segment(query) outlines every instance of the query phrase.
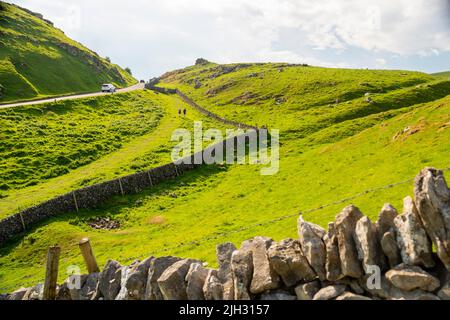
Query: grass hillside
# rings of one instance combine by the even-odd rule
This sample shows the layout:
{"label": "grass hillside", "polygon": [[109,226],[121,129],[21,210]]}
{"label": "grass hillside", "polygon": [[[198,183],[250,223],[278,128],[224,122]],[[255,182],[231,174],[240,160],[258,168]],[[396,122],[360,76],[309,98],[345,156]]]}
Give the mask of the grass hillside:
{"label": "grass hillside", "polygon": [[[176,97],[157,94],[151,91],[136,91],[92,98],[60,101],[55,103],[0,109],[0,219],[23,209],[74,189],[100,182],[120,176],[151,168],[171,161],[171,149],[177,142],[170,142],[172,133],[177,128],[193,129],[193,121],[202,120],[204,127],[225,128],[220,124],[212,121],[188,106]],[[178,108],[188,108],[187,116],[178,117]]]}
{"label": "grass hillside", "polygon": [[434,76],[440,78],[450,79],[450,71],[446,71],[448,72],[442,72],[431,74]]}
{"label": "grass hillside", "polygon": [[0,1],[0,103],[38,98],[48,96],[93,91],[98,91],[100,83],[107,82],[115,83],[118,87],[127,86],[135,82],[134,78],[118,66],[107,61],[77,42],[72,40],[40,15],[14,5],[8,4]]}
{"label": "grass hillside", "polygon": [[[215,266],[214,248],[219,243],[230,241],[238,243],[257,234],[279,239],[296,236],[296,219],[298,213],[362,193],[351,201],[370,217],[374,219],[385,202],[390,202],[400,210],[403,196],[412,194],[412,180],[390,188],[368,193],[363,191],[412,178],[425,166],[449,167],[450,125],[450,83],[422,73],[402,71],[345,70],[273,64],[232,65],[224,66],[208,64],[166,74],[161,85],[180,88],[202,106],[228,118],[251,124],[264,124],[280,129],[280,172],[271,176],[260,176],[261,165],[232,165],[203,167],[174,180],[132,196],[116,197],[100,208],[62,215],[43,222],[0,249],[0,293],[42,281],[44,273],[43,265],[48,245],[58,243],[62,248],[60,281],[67,276],[64,271],[68,265],[78,264],[85,270],[76,242],[82,237],[89,236],[100,266],[111,257],[125,263],[154,254],[159,256],[168,254],[202,259]],[[25,205],[55,195],[83,183],[83,174],[87,175],[89,183],[156,165],[167,160],[171,149],[170,134],[176,126],[190,128],[193,120],[205,120],[205,127],[223,127],[182,104],[176,97],[146,92],[151,100],[156,99],[164,113],[156,128],[148,134],[135,138],[117,150],[61,176],[42,181],[37,185],[8,190],[0,201],[0,209],[12,213],[18,203]],[[349,201],[304,214],[307,220],[326,226]],[[93,230],[88,224],[94,217],[109,217],[121,223],[118,230]],[[178,117],[175,112],[180,106],[188,108],[188,119]]]}

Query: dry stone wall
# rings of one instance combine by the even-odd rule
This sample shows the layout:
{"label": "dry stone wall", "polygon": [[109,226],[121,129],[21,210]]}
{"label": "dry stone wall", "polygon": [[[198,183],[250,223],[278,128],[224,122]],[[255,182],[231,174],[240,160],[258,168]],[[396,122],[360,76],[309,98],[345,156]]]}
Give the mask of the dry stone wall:
{"label": "dry stone wall", "polygon": [[200,152],[198,158],[201,162],[194,161],[195,155],[189,156],[189,160],[183,159],[174,163],[167,164],[145,171],[75,190],[19,212],[0,221],[0,246],[4,245],[10,239],[15,236],[22,234],[28,229],[37,223],[53,216],[85,209],[92,209],[101,205],[114,196],[127,195],[137,193],[145,189],[153,187],[161,183],[175,178],[204,164],[202,153],[209,154],[211,149],[222,148],[225,156],[227,144],[232,144],[238,149],[240,145],[248,142],[248,137],[255,133],[247,132],[242,135],[229,138],[210,147]]}
{"label": "dry stone wall", "polygon": [[[399,213],[389,204],[384,204],[376,221],[372,221],[354,206],[349,205],[339,213],[326,231],[321,227],[306,221],[301,216],[298,220],[299,238],[276,241],[270,238],[258,236],[244,241],[238,249],[231,243],[219,244],[216,250],[219,269],[208,268],[202,261],[172,257],[150,257],[142,261],[135,261],[129,266],[122,266],[117,261],[109,260],[102,272],[81,276],[81,287],[72,289],[68,280],[58,287],[57,300],[171,300],[175,299],[192,300],[375,300],[383,299],[398,300],[450,300],[450,267],[449,263],[450,233],[450,192],[442,172],[433,168],[424,168],[415,179],[414,198],[405,197],[403,212]],[[9,295],[2,295],[2,299],[19,300],[40,299],[42,295],[42,284],[29,288],[22,288]],[[437,247],[437,252],[432,251],[431,242]]]}

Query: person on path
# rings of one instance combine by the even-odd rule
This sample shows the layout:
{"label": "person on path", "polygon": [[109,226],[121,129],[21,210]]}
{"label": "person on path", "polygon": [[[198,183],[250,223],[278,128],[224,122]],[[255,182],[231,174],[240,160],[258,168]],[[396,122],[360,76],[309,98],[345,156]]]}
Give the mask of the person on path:
{"label": "person on path", "polygon": [[184,116],[186,116],[186,111],[187,113],[186,107],[183,111]]}
{"label": "person on path", "polygon": [[181,109],[178,109],[178,115],[181,116]]}

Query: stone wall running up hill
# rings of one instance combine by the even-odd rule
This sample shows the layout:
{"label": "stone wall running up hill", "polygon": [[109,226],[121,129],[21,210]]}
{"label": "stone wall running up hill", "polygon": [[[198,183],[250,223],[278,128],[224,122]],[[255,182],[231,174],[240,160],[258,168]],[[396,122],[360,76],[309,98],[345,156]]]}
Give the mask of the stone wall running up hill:
{"label": "stone wall running up hill", "polygon": [[[440,170],[425,167],[415,179],[414,198],[405,197],[403,211],[400,215],[389,203],[384,205],[377,220],[373,222],[352,205],[345,207],[329,225],[328,230],[304,220],[301,216],[298,220],[298,239],[285,239],[278,242],[266,237],[258,236],[243,242],[238,250],[232,243],[225,243],[217,246],[218,269],[208,268],[202,261],[172,257],[150,257],[146,260],[133,262],[130,266],[122,266],[117,261],[109,260],[101,272],[81,276],[81,288],[70,289],[70,279],[58,287],[57,299],[64,300],[78,299],[85,300],[159,300],[166,299],[213,300],[242,300],[251,299],[274,300],[365,300],[388,299],[429,300],[450,300],[450,191]],[[3,295],[4,300],[38,299],[42,294],[42,284],[31,288],[22,288],[9,295]],[[432,243],[437,251],[432,252]]]}
{"label": "stone wall running up hill", "polygon": [[[92,209],[101,205],[114,196],[138,193],[144,189],[153,187],[164,181],[168,181],[177,177],[188,171],[192,170],[199,166],[204,164],[204,158],[194,154],[188,157],[190,161],[181,160],[175,163],[170,163],[142,172],[137,173],[78,189],[23,210],[0,221],[0,247],[10,239],[25,232],[39,222],[54,216],[77,211],[84,209]],[[216,148],[223,148],[223,154],[226,155],[227,145],[234,145],[236,149],[247,143],[249,138],[254,132],[249,131],[241,135],[228,138],[200,152],[211,155]],[[193,161],[200,158],[201,163]]]}

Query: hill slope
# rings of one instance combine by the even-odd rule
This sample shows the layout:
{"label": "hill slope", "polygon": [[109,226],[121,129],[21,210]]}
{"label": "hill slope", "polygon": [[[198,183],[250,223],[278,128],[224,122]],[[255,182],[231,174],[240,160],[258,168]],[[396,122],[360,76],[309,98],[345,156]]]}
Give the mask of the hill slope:
{"label": "hill slope", "polygon": [[[62,246],[62,271],[69,265],[83,263],[76,244],[82,236],[90,236],[100,266],[112,257],[124,262],[152,255],[173,255],[198,258],[214,263],[214,247],[219,243],[230,241],[237,243],[256,234],[269,236],[278,239],[298,236],[292,228],[298,213],[362,193],[360,197],[350,200],[368,216],[374,219],[384,202],[391,202],[401,210],[401,198],[411,193],[413,182],[409,180],[391,188],[365,194],[365,190],[413,178],[423,166],[449,167],[448,152],[450,144],[450,83],[422,73],[401,71],[357,70],[341,70],[277,64],[221,65],[207,64],[165,74],[162,85],[180,88],[202,106],[229,118],[251,124],[257,123],[281,130],[280,172],[272,176],[260,176],[260,165],[207,166],[137,195],[115,198],[100,208],[59,216],[38,225],[0,250],[0,291],[10,291],[20,286],[35,283],[43,278],[43,265],[46,247],[56,242]],[[5,202],[28,204],[28,198],[45,197],[38,185],[7,191],[3,209],[11,210]],[[318,211],[305,213],[307,220],[325,226],[348,202],[327,206]],[[166,139],[159,139],[160,147],[151,149],[136,162],[170,152],[171,146],[168,142],[173,125],[155,132],[166,135]],[[94,217],[107,217],[117,220],[121,225],[118,230],[94,230],[87,223]],[[158,94],[158,99],[165,100],[173,121],[180,120],[176,113],[179,105],[175,97]],[[58,183],[71,173],[40,184],[46,190],[58,190]],[[187,126],[192,126],[191,120],[201,120],[189,108]],[[205,127],[222,127],[210,121]]]}
{"label": "hill slope", "polygon": [[128,86],[136,81],[133,77],[116,65],[110,63],[85,47],[69,38],[60,30],[54,27],[51,22],[45,20],[38,14],[11,4],[0,2],[0,102],[31,99],[45,96],[58,95],[99,90],[99,85],[104,82],[110,82],[115,84],[119,87]]}

